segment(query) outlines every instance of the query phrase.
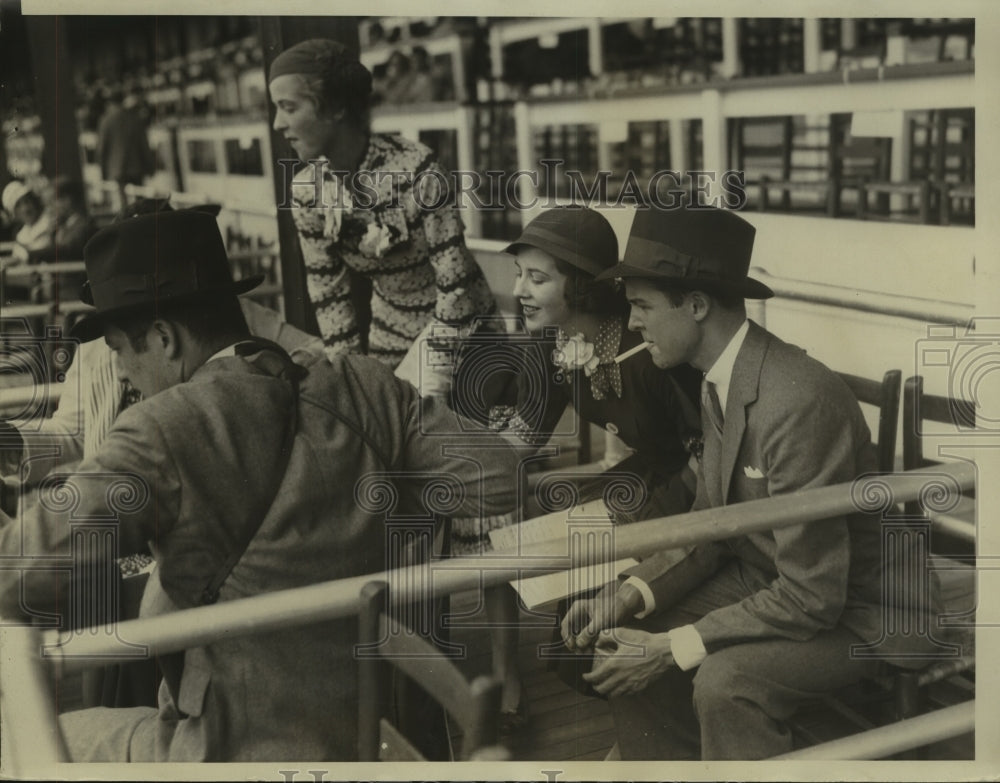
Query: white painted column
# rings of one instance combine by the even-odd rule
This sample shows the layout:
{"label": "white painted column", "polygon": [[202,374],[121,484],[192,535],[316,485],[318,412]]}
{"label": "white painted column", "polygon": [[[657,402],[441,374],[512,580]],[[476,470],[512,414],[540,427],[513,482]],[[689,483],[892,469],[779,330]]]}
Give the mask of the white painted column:
{"label": "white painted column", "polygon": [[730,78],[737,75],[741,72],[739,57],[739,27],[737,18],[728,17],[722,19],[722,34],[723,60],[720,67],[720,71],[725,78]]}
{"label": "white painted column", "polygon": [[722,112],[722,96],[720,91],[709,89],[702,92],[702,129],[704,170],[715,174],[715,180],[709,192],[710,198],[717,198],[721,196],[720,177],[727,167],[727,149],[726,122]]}
{"label": "white painted column", "polygon": [[846,18],[841,20],[841,50],[848,50],[854,49],[857,45],[856,24],[855,20]]}
{"label": "white painted column", "polygon": [[460,102],[464,102],[470,98],[467,92],[467,88],[465,70],[465,48],[459,40],[452,50],[451,54],[452,58],[452,65],[456,99]]}
{"label": "white painted column", "polygon": [[587,26],[588,33],[589,65],[591,74],[596,77],[603,73],[603,63],[602,40],[601,26],[599,18],[592,18]]}
{"label": "white painted column", "polygon": [[909,145],[909,135],[906,131],[906,112],[897,112],[899,119],[899,126],[896,130],[896,134],[892,138],[892,151],[889,163],[889,178],[894,182],[902,182],[906,177],[906,158]]}
{"label": "white painted column", "polygon": [[[523,172],[537,172],[536,162],[534,158],[529,107],[525,101],[518,101],[514,107],[515,133],[517,151],[518,171]],[[538,203],[538,189],[526,174],[518,177],[518,198],[527,208],[521,212],[522,226],[527,224],[539,210]]]}
{"label": "white painted column", "polygon": [[502,79],[503,73],[502,48],[501,33],[499,24],[495,24],[490,27],[489,34],[489,41],[491,64],[491,72],[494,79]]}
{"label": "white painted column", "polygon": [[598,171],[610,171],[611,163],[610,146],[613,142],[606,139],[604,131],[606,129],[600,123],[597,127],[597,167]]}
{"label": "white painted column", "polygon": [[670,166],[672,170],[683,173],[687,168],[688,164],[686,150],[684,128],[684,120],[681,118],[670,118],[669,124]]}
{"label": "white painted column", "polygon": [[803,22],[804,68],[805,73],[813,73],[821,70],[820,61],[822,43],[821,28],[821,20],[817,18],[805,18]]}
{"label": "white painted column", "polygon": [[[474,107],[459,106],[456,110],[454,126],[456,128],[457,162],[459,172],[472,172],[474,167]],[[463,191],[461,202],[462,209],[460,213],[470,235],[478,237],[482,237],[482,224],[480,212],[473,208],[470,195]]]}

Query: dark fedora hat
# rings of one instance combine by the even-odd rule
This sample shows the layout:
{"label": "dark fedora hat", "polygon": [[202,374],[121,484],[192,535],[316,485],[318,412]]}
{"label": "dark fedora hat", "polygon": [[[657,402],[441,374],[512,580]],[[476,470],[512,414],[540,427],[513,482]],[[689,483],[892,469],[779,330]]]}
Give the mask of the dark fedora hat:
{"label": "dark fedora hat", "polygon": [[245,293],[258,285],[264,278],[259,275],[234,282],[222,237],[214,215],[199,208],[150,212],[117,222],[98,232],[84,247],[84,256],[88,279],[81,292],[81,300],[97,308],[72,326],[69,334],[86,342],[102,335],[105,322],[111,318],[155,312],[166,306],[207,300],[220,295]]}
{"label": "dark fedora hat", "polygon": [[753,299],[766,299],[774,295],[771,289],[762,283],[749,277],[748,273],[756,228],[733,212],[713,207],[684,208],[666,210],[637,208],[622,262],[599,275],[599,279],[634,277],[663,281],[681,289],[734,294]]}
{"label": "dark fedora hat", "polygon": [[505,252],[516,254],[521,248],[534,247],[595,277],[618,262],[618,242],[613,229],[605,217],[595,210],[579,205],[571,205],[553,208],[541,213],[526,226],[517,240],[505,248]]}

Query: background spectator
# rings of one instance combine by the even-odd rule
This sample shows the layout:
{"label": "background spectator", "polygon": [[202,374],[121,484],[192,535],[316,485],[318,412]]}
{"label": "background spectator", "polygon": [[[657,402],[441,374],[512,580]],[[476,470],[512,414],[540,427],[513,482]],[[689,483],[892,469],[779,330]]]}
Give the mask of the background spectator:
{"label": "background spectator", "polygon": [[125,188],[127,184],[142,185],[145,177],[151,175],[155,169],[153,153],[149,145],[145,124],[136,109],[123,106],[121,92],[116,90],[111,93],[105,113],[101,120],[98,132],[98,158],[103,179],[117,183],[121,207],[126,203]]}

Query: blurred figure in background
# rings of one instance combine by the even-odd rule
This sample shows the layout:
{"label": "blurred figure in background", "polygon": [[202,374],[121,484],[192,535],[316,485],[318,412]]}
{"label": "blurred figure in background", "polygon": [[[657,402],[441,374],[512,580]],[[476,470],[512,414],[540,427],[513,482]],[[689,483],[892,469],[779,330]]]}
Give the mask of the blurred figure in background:
{"label": "blurred figure in background", "polygon": [[109,94],[108,104],[98,129],[98,156],[103,180],[117,183],[119,191],[119,208],[126,204],[125,184],[142,185],[146,177],[154,172],[154,157],[148,141],[145,124],[140,114],[133,108],[125,108],[121,91],[116,89]]}
{"label": "blurred figure in background", "polygon": [[408,91],[405,97],[405,101],[418,103],[425,102],[431,102],[438,99],[435,93],[435,86],[432,74],[430,57],[425,47],[417,46],[412,49],[412,62],[413,68]]}
{"label": "blurred figure in background", "polygon": [[83,256],[83,247],[94,232],[94,228],[88,216],[83,183],[78,180],[59,178],[54,183],[51,213],[53,221],[51,240],[46,247],[28,252],[28,263],[61,260],[81,260]]}
{"label": "blurred figure in background", "polygon": [[9,183],[4,189],[0,199],[4,209],[20,226],[14,238],[13,256],[19,262],[27,262],[31,252],[44,250],[52,244],[53,223],[51,215],[45,210],[41,197],[23,182],[16,180]]}
{"label": "blurred figure in background", "polygon": [[389,57],[386,68],[386,75],[384,85],[384,101],[391,104],[400,104],[408,102],[412,82],[414,77],[411,67],[410,59],[401,51],[396,50]]}

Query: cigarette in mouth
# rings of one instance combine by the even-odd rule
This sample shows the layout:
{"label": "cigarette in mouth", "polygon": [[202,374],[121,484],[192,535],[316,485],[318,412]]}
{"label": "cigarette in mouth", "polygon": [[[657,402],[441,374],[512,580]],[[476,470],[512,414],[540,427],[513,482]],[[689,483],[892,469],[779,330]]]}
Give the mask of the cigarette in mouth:
{"label": "cigarette in mouth", "polygon": [[638,353],[651,347],[653,343],[646,341],[619,355],[614,358],[614,363],[620,363]]}

